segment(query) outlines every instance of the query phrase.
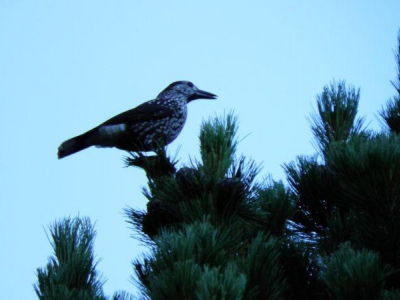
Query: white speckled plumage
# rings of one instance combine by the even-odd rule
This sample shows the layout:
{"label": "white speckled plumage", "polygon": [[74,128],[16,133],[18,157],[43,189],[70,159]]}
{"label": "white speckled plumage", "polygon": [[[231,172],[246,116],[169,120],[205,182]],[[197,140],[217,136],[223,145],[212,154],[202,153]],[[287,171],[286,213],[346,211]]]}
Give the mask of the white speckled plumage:
{"label": "white speckled plumage", "polygon": [[186,121],[187,115],[187,103],[196,99],[215,99],[217,95],[198,89],[193,83],[186,81],[179,81],[171,84],[158,95],[156,99],[148,101],[133,109],[120,114],[112,118],[89,131],[81,135],[68,140],[60,145],[58,153],[59,158],[67,156],[91,146],[102,147],[114,147],[128,151],[151,151],[163,146],[167,145],[177,138],[183,127]]}

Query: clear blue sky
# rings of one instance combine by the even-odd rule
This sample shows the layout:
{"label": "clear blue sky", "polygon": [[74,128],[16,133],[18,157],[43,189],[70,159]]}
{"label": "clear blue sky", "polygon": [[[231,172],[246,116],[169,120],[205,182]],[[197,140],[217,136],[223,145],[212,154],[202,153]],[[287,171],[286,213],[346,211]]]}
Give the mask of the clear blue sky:
{"label": "clear blue sky", "polygon": [[3,299],[36,299],[31,285],[36,282],[35,269],[45,265],[52,251],[44,231],[50,222],[65,216],[89,216],[96,225],[98,233],[95,245],[97,257],[102,258],[98,268],[108,279],[104,289],[108,295],[121,288],[133,293],[135,289],[129,279],[133,272],[130,262],[144,250],[132,239],[122,211],[127,205],[145,209],[146,202],[140,190],[146,183],[145,175],[140,169],[124,168],[123,152],[112,149],[89,149],[60,161],[56,157],[57,148],[62,141],[90,129],[108,118],[154,97],[171,82],[178,80],[191,80],[200,88],[219,95],[218,101],[197,101],[190,104],[188,121],[181,135],[168,149],[172,155],[179,149],[180,163],[189,163],[189,157],[198,157],[198,134],[202,120],[234,109],[240,120],[239,137],[245,137],[238,151],[263,163],[262,175],[272,174],[275,179],[285,179],[281,164],[292,161],[298,154],[313,154],[312,137],[306,118],[313,109],[316,94],[333,79],[343,79],[361,89],[360,115],[365,115],[372,128],[378,129],[377,112],[395,92],[390,83],[396,74],[393,52],[400,23],[400,0],[316,1],[109,1],[23,1],[1,0],[0,5],[0,205],[0,270],[1,294]]}

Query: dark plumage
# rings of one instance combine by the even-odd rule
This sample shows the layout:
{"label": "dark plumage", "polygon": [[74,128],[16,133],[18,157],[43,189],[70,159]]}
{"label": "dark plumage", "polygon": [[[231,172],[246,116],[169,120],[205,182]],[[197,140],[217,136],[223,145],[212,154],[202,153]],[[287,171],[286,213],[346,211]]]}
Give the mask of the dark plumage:
{"label": "dark plumage", "polygon": [[82,150],[91,146],[102,147],[115,147],[122,150],[138,152],[139,151],[151,151],[169,144],[178,136],[182,129],[186,120],[187,114],[187,103],[196,99],[216,99],[217,95],[198,89],[193,83],[186,81],[178,81],[171,84],[158,95],[156,99],[143,103],[135,108],[122,113],[114,117],[83,134],[70,139],[62,143],[58,149],[58,158],[62,158]]}

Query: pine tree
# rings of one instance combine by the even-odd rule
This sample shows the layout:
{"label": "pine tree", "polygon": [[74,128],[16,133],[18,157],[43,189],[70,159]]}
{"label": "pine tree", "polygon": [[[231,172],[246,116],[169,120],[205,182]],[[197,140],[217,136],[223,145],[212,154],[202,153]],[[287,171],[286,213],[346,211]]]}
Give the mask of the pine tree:
{"label": "pine tree", "polygon": [[[69,300],[73,299],[86,300],[104,300],[108,299],[103,292],[103,287],[104,281],[102,277],[96,269],[97,263],[95,259],[93,247],[96,233],[93,226],[88,218],[65,218],[55,222],[49,226],[51,242],[54,252],[54,256],[50,257],[46,268],[37,268],[38,283],[34,284],[34,289],[39,299],[44,300]],[[123,292],[113,294],[112,300],[123,300],[131,299],[129,295]]]}
{"label": "pine tree", "polygon": [[[151,156],[131,153],[126,160],[127,165],[142,168],[148,179],[148,187],[143,191],[148,202],[146,210],[125,208],[126,217],[139,239],[149,247],[150,253],[134,261],[133,266],[137,285],[141,292],[141,299],[400,299],[400,109],[400,30],[396,59],[399,77],[392,83],[397,93],[379,113],[385,128],[382,132],[374,132],[367,129],[363,118],[356,117],[361,91],[343,81],[331,82],[317,97],[317,110],[309,117],[317,151],[314,156],[298,156],[294,161],[283,165],[287,175],[287,185],[270,177],[259,179],[260,166],[255,162],[237,154],[237,118],[232,113],[203,122],[200,131],[200,158],[184,165],[161,149]],[[88,219],[64,219],[53,224],[50,229],[55,254],[46,267],[38,270],[38,283],[34,286],[39,299],[107,299],[102,290],[102,280],[97,271],[93,253],[94,230]],[[123,292],[114,294],[112,299],[129,299],[129,295]]]}

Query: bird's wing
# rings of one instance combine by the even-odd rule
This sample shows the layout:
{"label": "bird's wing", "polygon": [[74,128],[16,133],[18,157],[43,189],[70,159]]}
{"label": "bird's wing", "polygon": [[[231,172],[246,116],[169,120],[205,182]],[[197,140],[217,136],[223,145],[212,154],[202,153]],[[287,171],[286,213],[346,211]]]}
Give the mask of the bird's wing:
{"label": "bird's wing", "polygon": [[173,110],[167,107],[155,103],[147,102],[140,105],[133,109],[129,110],[117,115],[103,123],[100,125],[109,125],[126,124],[128,125],[150,120],[155,120],[164,118],[170,116],[173,112]]}

